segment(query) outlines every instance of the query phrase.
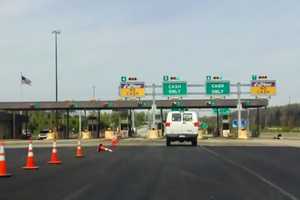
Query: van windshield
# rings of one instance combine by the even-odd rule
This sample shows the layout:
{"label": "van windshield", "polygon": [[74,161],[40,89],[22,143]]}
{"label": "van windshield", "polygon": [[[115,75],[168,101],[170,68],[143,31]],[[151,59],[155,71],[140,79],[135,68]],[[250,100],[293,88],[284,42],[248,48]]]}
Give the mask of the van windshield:
{"label": "van windshield", "polygon": [[192,113],[184,113],[183,116],[183,121],[187,122],[191,122],[193,117],[192,118]]}
{"label": "van windshield", "polygon": [[172,116],[172,121],[179,122],[177,121],[181,121],[181,114],[179,113],[173,113]]}

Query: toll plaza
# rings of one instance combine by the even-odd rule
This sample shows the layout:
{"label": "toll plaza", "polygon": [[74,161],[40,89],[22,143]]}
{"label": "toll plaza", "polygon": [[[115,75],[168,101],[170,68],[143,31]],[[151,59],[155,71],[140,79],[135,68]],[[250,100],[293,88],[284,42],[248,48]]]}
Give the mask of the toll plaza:
{"label": "toll plaza", "polygon": [[[60,131],[58,127],[58,120],[57,111],[63,112],[66,119],[63,125],[63,131],[60,135],[61,138],[70,138],[70,112],[77,111],[83,111],[86,119],[86,111],[93,111],[94,115],[88,119],[85,125],[93,133],[84,133],[96,138],[100,137],[101,123],[101,111],[109,110],[126,113],[127,117],[119,128],[127,131],[129,137],[134,136],[135,128],[134,121],[134,110],[146,110],[151,111],[151,126],[150,130],[155,130],[160,129],[163,136],[164,110],[177,109],[212,109],[217,117],[217,129],[214,134],[216,137],[222,135],[226,137],[230,124],[228,116],[230,114],[229,109],[236,109],[237,126],[238,134],[245,135],[242,131],[243,127],[242,110],[256,109],[256,135],[259,135],[260,129],[260,108],[267,108],[271,96],[276,95],[276,81],[270,79],[265,75],[252,75],[251,80],[247,83],[234,83],[220,76],[206,76],[205,83],[189,83],[177,76],[164,75],[160,84],[147,84],[135,77],[125,76],[121,76],[120,83],[118,88],[119,100],[97,100],[94,98],[89,101],[78,101],[74,100],[62,101],[47,101],[25,102],[0,102],[0,110],[9,112],[13,115],[20,114],[24,116],[28,119],[28,112],[41,111],[55,111],[56,115],[56,130]],[[81,125],[81,112],[79,112],[79,130],[82,130]],[[13,138],[16,134],[16,128],[11,128]],[[157,122],[157,110],[160,114],[160,122]],[[25,120],[25,126],[27,131],[27,120]],[[16,120],[12,120],[13,127]],[[222,125],[219,123],[222,116]],[[127,125],[124,124],[125,120]]]}
{"label": "toll plaza", "polygon": [[[28,114],[28,112],[41,111],[53,111],[58,110],[65,111],[67,115],[66,124],[66,133],[62,138],[69,138],[69,113],[74,110],[93,110],[97,111],[97,117],[98,118],[94,119],[96,130],[99,131],[101,127],[100,126],[100,112],[106,110],[118,110],[127,109],[131,111],[136,110],[148,110],[152,108],[152,100],[113,100],[111,101],[79,101],[43,102],[0,102],[0,110],[6,111],[12,113],[12,114],[22,112],[26,117]],[[226,108],[236,108],[237,103],[237,99],[217,99],[212,102],[211,99],[183,99],[180,100],[182,108],[193,109],[202,109],[213,108],[217,109]],[[268,99],[242,99],[241,101],[245,108],[257,108],[259,116],[259,108],[262,108],[268,106]],[[156,108],[162,112],[166,109],[170,109],[179,101],[175,100],[156,100]],[[132,122],[129,120],[129,127],[132,126]],[[162,121],[164,116],[161,116]],[[95,136],[99,138],[99,135]]]}

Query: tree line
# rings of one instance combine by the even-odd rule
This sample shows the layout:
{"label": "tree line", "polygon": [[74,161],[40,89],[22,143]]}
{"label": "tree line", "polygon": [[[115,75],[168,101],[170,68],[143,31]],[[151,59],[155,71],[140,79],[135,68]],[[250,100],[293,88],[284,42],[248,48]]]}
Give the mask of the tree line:
{"label": "tree line", "polygon": [[[288,104],[290,105],[276,106],[272,106],[265,108],[260,108],[259,110],[251,108],[247,112],[247,109],[243,109],[242,114],[242,119],[248,119],[249,115],[250,129],[252,132],[256,132],[257,128],[257,124],[259,121],[259,127],[261,131],[283,131],[287,132],[292,131],[300,131],[300,104]],[[208,122],[210,129],[216,128],[216,122],[217,120],[215,115],[210,117],[202,117],[201,120],[202,121]],[[237,112],[235,111],[231,113],[230,120],[237,119]],[[220,118],[220,124],[221,122],[221,116]]]}
{"label": "tree line", "polygon": [[[300,104],[288,104],[290,105],[279,106],[269,107],[266,109],[262,109],[261,112],[260,122],[262,126],[263,129],[273,130],[276,131],[276,129],[280,130],[289,131],[298,130],[300,126]],[[252,116],[250,120],[254,121],[254,116]]]}

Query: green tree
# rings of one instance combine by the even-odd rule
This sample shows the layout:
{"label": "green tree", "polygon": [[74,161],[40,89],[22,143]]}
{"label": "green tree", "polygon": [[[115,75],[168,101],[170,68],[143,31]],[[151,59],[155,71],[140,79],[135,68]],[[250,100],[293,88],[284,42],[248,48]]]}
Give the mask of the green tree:
{"label": "green tree", "polygon": [[141,127],[139,126],[145,125],[146,121],[146,113],[144,112],[136,112],[135,115],[135,123],[136,127]]}
{"label": "green tree", "polygon": [[119,126],[120,122],[120,114],[117,112],[112,112],[110,116],[111,120],[110,123],[112,127],[113,128],[117,128]]}

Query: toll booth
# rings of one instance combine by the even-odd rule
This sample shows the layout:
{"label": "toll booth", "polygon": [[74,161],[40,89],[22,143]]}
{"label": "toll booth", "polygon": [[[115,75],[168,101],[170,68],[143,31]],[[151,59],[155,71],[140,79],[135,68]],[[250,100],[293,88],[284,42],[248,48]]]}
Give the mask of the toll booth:
{"label": "toll booth", "polygon": [[24,124],[27,123],[28,119],[27,117],[23,115],[3,112],[0,112],[0,139],[11,139],[22,138],[22,129]]}
{"label": "toll booth", "polygon": [[91,133],[92,138],[96,138],[101,136],[99,134],[98,136],[98,131],[99,127],[97,119],[97,117],[93,115],[91,115],[88,117],[87,126],[88,131],[92,132]]}
{"label": "toll booth", "polygon": [[222,136],[225,137],[229,137],[230,135],[230,124],[229,115],[223,115],[222,118]]}
{"label": "toll booth", "polygon": [[135,111],[128,109],[118,109],[120,110],[116,110],[120,113],[120,118],[118,128],[117,126],[118,131],[118,135],[120,135],[122,137],[132,137],[135,133],[135,131],[133,125],[134,125],[133,121],[132,121],[134,117],[132,116],[134,115],[133,112]]}
{"label": "toll booth", "polygon": [[121,137],[128,137],[129,135],[129,125],[128,120],[121,120],[120,125],[120,133],[119,133]]}
{"label": "toll booth", "polygon": [[157,124],[157,127],[159,130],[163,129],[162,117],[160,113],[156,113],[155,118],[155,124]]}

